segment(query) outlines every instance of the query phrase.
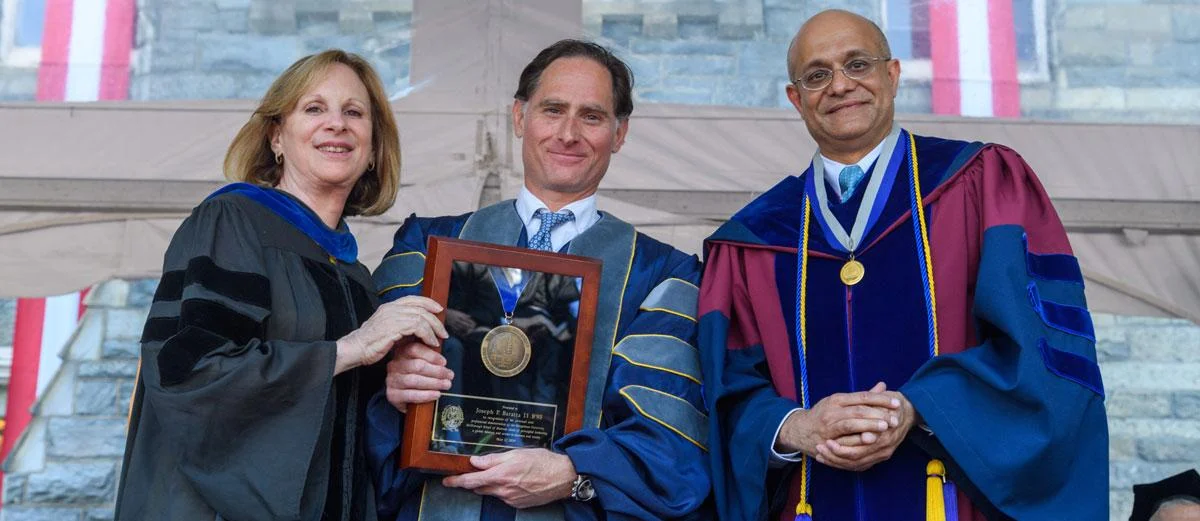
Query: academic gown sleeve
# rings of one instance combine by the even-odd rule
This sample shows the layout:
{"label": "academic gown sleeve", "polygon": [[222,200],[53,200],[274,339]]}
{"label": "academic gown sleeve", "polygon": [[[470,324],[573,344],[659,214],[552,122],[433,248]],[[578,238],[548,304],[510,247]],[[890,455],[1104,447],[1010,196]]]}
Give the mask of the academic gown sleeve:
{"label": "academic gown sleeve", "polygon": [[787,414],[800,405],[794,400],[780,395],[774,386],[763,344],[763,324],[784,323],[765,305],[755,308],[755,296],[769,295],[778,290],[773,286],[753,287],[747,274],[748,266],[773,265],[774,252],[719,242],[709,244],[700,302],[699,344],[705,378],[705,392],[709,410],[709,454],[718,519],[760,520],[767,518],[770,506],[767,499],[787,496],[774,489],[788,481],[785,474],[795,466],[771,470],[770,463],[776,430]]}
{"label": "academic gown sleeve", "polygon": [[[402,442],[405,414],[396,409],[386,398],[386,390],[381,390],[371,397],[367,405],[365,440],[367,460],[376,483],[377,509],[381,520],[395,519],[406,500],[419,493],[427,475],[418,471],[399,469],[398,464]],[[428,235],[449,235],[453,230],[434,221],[410,216],[396,232],[392,249],[388,252],[373,276],[381,301],[390,302],[408,296],[421,294]]]}
{"label": "academic gown sleeve", "polygon": [[635,307],[631,321],[618,335],[603,401],[603,414],[600,428],[586,428],[567,435],[554,443],[555,450],[567,453],[579,473],[590,476],[597,493],[596,499],[587,503],[564,501],[568,520],[621,520],[712,519],[707,503],[710,483],[705,452],[707,439],[698,354],[695,349],[697,288],[700,268],[695,258],[672,249],[669,255],[650,256],[665,260],[660,267],[631,275],[630,288],[640,282],[656,289],[642,303],[626,300],[622,305]]}
{"label": "academic gown sleeve", "polygon": [[977,228],[979,259],[974,281],[973,314],[978,344],[959,353],[937,356],[922,366],[900,390],[911,401],[933,434],[929,437],[914,430],[913,440],[932,454],[948,456],[949,474],[1006,516],[1016,519],[1104,520],[1108,518],[1108,441],[1103,389],[1094,346],[1094,332],[1084,298],[1083,279],[1060,222],[1035,175],[1014,151],[995,146],[984,149],[944,207],[934,206],[934,213],[956,206],[964,208],[966,226]]}
{"label": "academic gown sleeve", "polygon": [[218,198],[201,204],[176,233],[165,255],[164,271],[144,333],[142,350],[144,398],[158,416],[153,431],[167,439],[172,450],[182,453],[180,471],[197,494],[225,519],[298,519],[317,515],[324,502],[329,469],[327,448],[332,426],[331,389],[336,351],[334,342],[266,340],[266,324],[272,314],[271,284],[264,266],[264,250],[249,215],[228,198]]}

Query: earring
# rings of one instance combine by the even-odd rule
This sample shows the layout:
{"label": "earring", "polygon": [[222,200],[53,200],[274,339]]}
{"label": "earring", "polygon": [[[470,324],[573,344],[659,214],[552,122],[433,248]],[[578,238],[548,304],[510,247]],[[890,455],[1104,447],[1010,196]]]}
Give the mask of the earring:
{"label": "earring", "polygon": [[277,153],[274,157],[275,162],[277,165],[281,165],[283,161],[283,154],[281,153]]}
{"label": "earring", "polygon": [[367,171],[374,171],[375,169],[376,164],[374,159],[373,159],[368,163],[367,167]]}

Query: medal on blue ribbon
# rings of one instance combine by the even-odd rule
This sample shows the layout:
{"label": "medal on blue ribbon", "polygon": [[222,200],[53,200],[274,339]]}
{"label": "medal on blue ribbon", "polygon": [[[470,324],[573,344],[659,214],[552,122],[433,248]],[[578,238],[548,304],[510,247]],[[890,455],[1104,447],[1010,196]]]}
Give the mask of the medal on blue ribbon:
{"label": "medal on blue ribbon", "polygon": [[520,373],[527,367],[531,357],[531,343],[527,335],[519,327],[512,325],[513,314],[523,289],[528,286],[528,281],[522,280],[524,274],[519,270],[490,266],[489,271],[499,294],[504,313],[501,324],[488,331],[481,343],[481,358],[485,368],[494,375],[502,377],[511,377]]}
{"label": "medal on blue ribbon", "polygon": [[856,257],[856,250],[862,247],[862,239],[876,223],[890,193],[906,148],[896,146],[901,141],[907,142],[907,134],[895,124],[886,139],[873,171],[879,171],[880,161],[886,161],[883,175],[872,175],[868,181],[859,210],[855,218],[852,229],[848,232],[837,219],[830,208],[827,193],[823,186],[818,189],[818,180],[824,183],[824,163],[819,151],[814,155],[805,187],[808,199],[815,202],[816,209],[813,213],[827,242],[834,248],[849,255],[839,274],[841,281],[848,286],[857,285],[865,276],[865,267]]}

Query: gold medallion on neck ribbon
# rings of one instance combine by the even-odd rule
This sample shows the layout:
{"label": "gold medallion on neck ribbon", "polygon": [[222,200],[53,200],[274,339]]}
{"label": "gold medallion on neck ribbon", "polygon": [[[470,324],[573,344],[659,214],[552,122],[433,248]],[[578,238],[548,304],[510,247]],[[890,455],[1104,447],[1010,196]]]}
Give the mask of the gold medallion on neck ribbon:
{"label": "gold medallion on neck ribbon", "polygon": [[495,327],[488,332],[481,343],[481,358],[486,369],[497,376],[504,377],[512,377],[522,372],[527,366],[531,358],[531,343],[526,334],[518,327],[506,324]]}
{"label": "gold medallion on neck ribbon", "polygon": [[842,267],[839,274],[842,282],[848,286],[853,286],[860,282],[865,277],[865,268],[861,262],[852,258],[847,261]]}

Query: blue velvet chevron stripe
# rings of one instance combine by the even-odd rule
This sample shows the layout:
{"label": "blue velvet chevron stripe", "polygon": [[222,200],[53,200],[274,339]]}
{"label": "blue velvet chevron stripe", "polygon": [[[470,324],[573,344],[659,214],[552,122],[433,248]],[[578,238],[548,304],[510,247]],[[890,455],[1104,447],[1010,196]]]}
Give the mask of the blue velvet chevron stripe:
{"label": "blue velvet chevron stripe", "polygon": [[357,262],[358,250],[356,240],[343,220],[337,230],[329,229],[315,213],[297,200],[281,191],[245,183],[232,183],[219,189],[208,196],[206,200],[231,192],[247,197],[263,205],[300,230],[320,246],[329,254],[342,262],[351,263]]}
{"label": "blue velvet chevron stripe", "polygon": [[1066,282],[1084,284],[1083,276],[1078,261],[1074,256],[1065,254],[1038,254],[1028,251],[1027,238],[1023,237],[1023,241],[1026,246],[1026,264],[1029,275],[1034,278],[1042,280]]}
{"label": "blue velvet chevron stripe", "polygon": [[1107,514],[1107,502],[1080,501],[1108,491],[1108,438],[1100,374],[1082,287],[1075,282],[1042,280],[1028,270],[1028,250],[1023,239],[1025,230],[1019,225],[999,225],[985,229],[972,310],[981,344],[957,353],[946,354],[927,361],[900,389],[920,413],[935,436],[913,438],[927,450],[945,451],[954,469],[982,496],[1008,519],[1100,519]]}
{"label": "blue velvet chevron stripe", "polygon": [[1101,397],[1105,396],[1100,369],[1096,363],[1082,356],[1051,347],[1045,339],[1041,339],[1038,346],[1046,366],[1050,371],[1059,376],[1075,382],[1094,392]]}
{"label": "blue velvet chevron stripe", "polygon": [[633,385],[620,388],[620,394],[642,415],[660,424],[701,448],[707,451],[708,431],[708,417],[685,400],[670,394],[646,387]]}
{"label": "blue velvet chevron stripe", "polygon": [[683,340],[667,335],[641,334],[643,335],[630,335],[621,340],[613,350],[613,354],[622,358],[634,365],[666,372],[680,376],[701,384],[702,380],[698,350]]}
{"label": "blue velvet chevron stripe", "polygon": [[[1036,313],[1048,327],[1095,342],[1094,327],[1088,310],[1077,306],[1062,304],[1043,298],[1035,280],[1083,286],[1083,277],[1078,261],[1074,256],[1065,254],[1038,254],[1028,251],[1027,237],[1022,236],[1022,243],[1025,248],[1026,266],[1031,280],[1028,284],[1029,299]],[[1038,340],[1038,346],[1047,369],[1058,376],[1075,382],[1103,397],[1104,393],[1101,374],[1098,365],[1085,357],[1052,347],[1044,338]]]}
{"label": "blue velvet chevron stripe", "polygon": [[665,312],[679,316],[695,322],[699,291],[698,287],[686,281],[676,278],[666,279],[652,290],[640,306],[640,310]]}
{"label": "blue velvet chevron stripe", "polygon": [[1086,308],[1056,303],[1041,298],[1037,285],[1031,281],[1028,285],[1028,291],[1031,304],[1043,322],[1048,326],[1073,335],[1079,336],[1094,342],[1095,338],[1094,329],[1090,314]]}
{"label": "blue velvet chevron stripe", "polygon": [[400,253],[385,257],[373,276],[376,281],[388,281],[389,286],[377,289],[380,295],[395,289],[408,288],[420,285],[423,281],[426,256],[420,252],[413,251]]}

